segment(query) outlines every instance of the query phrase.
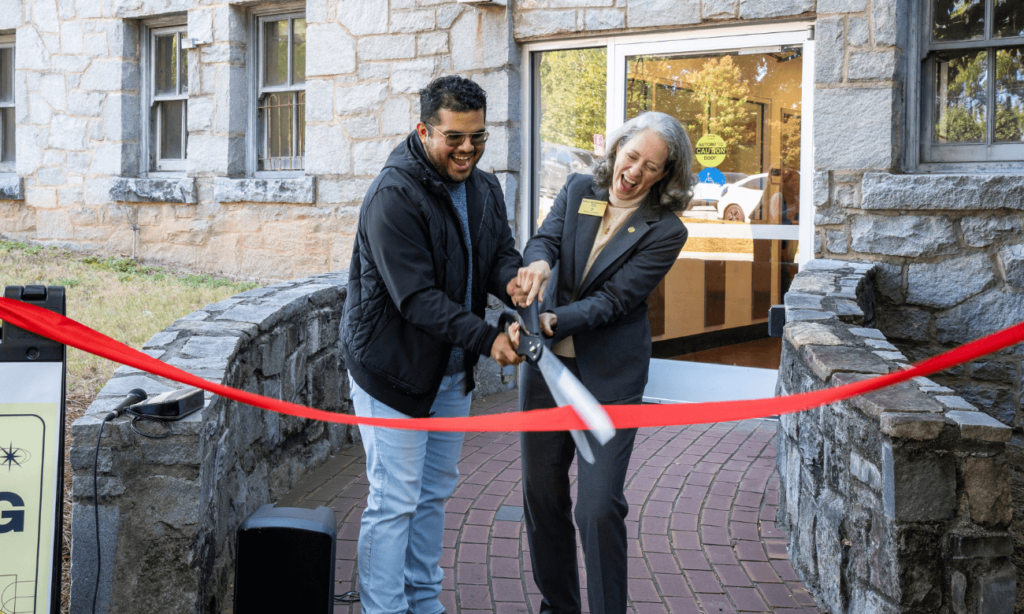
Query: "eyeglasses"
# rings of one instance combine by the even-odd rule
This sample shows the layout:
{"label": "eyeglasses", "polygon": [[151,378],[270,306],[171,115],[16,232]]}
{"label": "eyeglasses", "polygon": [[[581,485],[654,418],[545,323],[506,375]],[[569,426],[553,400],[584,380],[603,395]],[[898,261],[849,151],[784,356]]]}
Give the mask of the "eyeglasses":
{"label": "eyeglasses", "polygon": [[445,142],[448,147],[454,148],[459,146],[464,142],[465,137],[469,137],[471,144],[476,145],[481,145],[487,141],[489,137],[489,132],[485,131],[469,133],[446,133],[429,124],[425,124],[445,137]]}

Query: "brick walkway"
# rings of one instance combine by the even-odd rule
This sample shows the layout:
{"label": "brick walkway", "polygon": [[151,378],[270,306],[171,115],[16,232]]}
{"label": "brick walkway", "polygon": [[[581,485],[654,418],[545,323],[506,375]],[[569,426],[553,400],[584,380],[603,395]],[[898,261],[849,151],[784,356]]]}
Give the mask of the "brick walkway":
{"label": "brick walkway", "polygon": [[[754,420],[735,423],[640,429],[627,476],[630,614],[731,614],[736,612],[817,613],[814,603],[789,564],[784,534],[774,526],[779,481],[775,470],[774,421]],[[447,506],[442,563],[445,573],[441,600],[448,614],[538,614],[540,596],[530,573],[529,550],[523,525],[519,438],[517,434],[467,433],[463,447],[458,487]],[[357,588],[356,558],[359,523],[368,490],[363,453],[357,445],[305,478],[278,505],[330,505],[339,521],[336,569],[336,595]],[[516,397],[513,391],[474,401],[473,415],[516,410]],[[335,607],[335,613],[360,614],[359,604]],[[586,577],[581,566],[581,585],[586,588]],[[588,610],[584,593],[582,610]]]}

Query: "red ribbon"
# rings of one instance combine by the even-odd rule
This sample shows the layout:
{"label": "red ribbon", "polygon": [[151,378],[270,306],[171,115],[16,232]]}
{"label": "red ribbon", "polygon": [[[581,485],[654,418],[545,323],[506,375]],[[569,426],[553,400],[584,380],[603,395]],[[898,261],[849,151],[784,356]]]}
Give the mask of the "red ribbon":
{"label": "red ribbon", "polygon": [[[0,319],[18,327],[72,347],[181,383],[199,388],[242,403],[296,417],[355,425],[359,424],[416,430],[483,432],[580,430],[586,427],[573,411],[568,407],[461,418],[391,419],[367,418],[321,410],[248,392],[208,381],[144,354],[75,321],[43,308],[0,296]],[[1024,341],[1024,323],[1020,323],[922,362],[908,369],[832,388],[789,396],[753,400],[682,404],[606,406],[616,428],[656,427],[734,421],[799,412],[864,394],[920,376],[926,376],[975,359]]]}

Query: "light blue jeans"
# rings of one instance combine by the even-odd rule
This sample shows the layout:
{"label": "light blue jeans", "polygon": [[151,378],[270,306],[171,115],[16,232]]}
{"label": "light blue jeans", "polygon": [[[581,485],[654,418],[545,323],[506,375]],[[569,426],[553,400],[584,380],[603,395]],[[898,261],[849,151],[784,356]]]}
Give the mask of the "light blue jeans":
{"label": "light blue jeans", "polygon": [[[368,504],[362,516],[358,548],[358,561],[361,608],[364,614],[440,614],[445,608],[439,601],[443,572],[439,564],[442,553],[445,504],[457,485],[459,461],[464,434],[460,432],[428,432],[361,426],[360,431],[365,451],[369,484]],[[431,409],[435,417],[464,417],[470,414],[471,395],[463,393],[464,374],[443,377],[439,393]],[[407,419],[406,415],[374,399],[350,379],[353,405],[357,416]]]}

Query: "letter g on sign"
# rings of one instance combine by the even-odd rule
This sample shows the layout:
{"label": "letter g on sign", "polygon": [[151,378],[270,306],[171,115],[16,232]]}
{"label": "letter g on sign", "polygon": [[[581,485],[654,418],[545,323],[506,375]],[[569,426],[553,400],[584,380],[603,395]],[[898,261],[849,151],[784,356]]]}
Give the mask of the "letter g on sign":
{"label": "letter g on sign", "polygon": [[[24,510],[5,510],[0,513],[0,520],[6,520],[6,522],[0,522],[0,534],[11,532],[20,532],[24,531]],[[9,492],[0,492],[0,503],[5,501],[16,507],[24,507],[24,502],[17,494]]]}

